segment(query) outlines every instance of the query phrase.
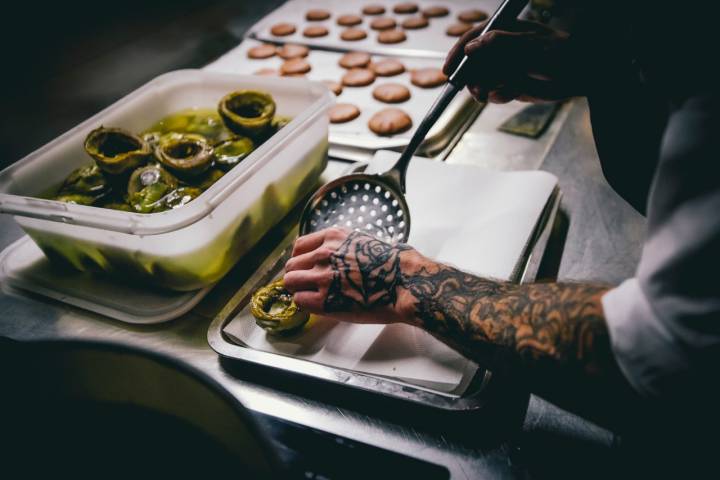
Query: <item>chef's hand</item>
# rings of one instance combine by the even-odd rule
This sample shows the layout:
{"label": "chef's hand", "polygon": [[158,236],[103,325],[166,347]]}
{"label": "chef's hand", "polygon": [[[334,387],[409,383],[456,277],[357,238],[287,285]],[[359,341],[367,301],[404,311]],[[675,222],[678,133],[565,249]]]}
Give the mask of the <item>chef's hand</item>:
{"label": "chef's hand", "polygon": [[480,36],[486,22],[479,24],[462,36],[448,54],[443,70],[448,77],[455,69],[465,54],[470,58],[467,67],[468,90],[480,102],[505,103],[515,99],[534,102],[561,99],[583,94],[582,68],[579,63],[583,56],[577,54],[578,48],[567,33],[552,29],[539,23],[517,20],[509,30],[494,30]]}
{"label": "chef's hand", "polygon": [[315,314],[328,314],[336,319],[358,323],[380,323],[411,322],[414,316],[414,303],[410,294],[402,285],[404,275],[418,270],[423,262],[429,261],[412,248],[404,244],[390,245],[366,234],[335,228],[331,228],[298,238],[293,248],[292,257],[287,263],[284,279],[285,288],[294,294],[294,300],[300,308]]}

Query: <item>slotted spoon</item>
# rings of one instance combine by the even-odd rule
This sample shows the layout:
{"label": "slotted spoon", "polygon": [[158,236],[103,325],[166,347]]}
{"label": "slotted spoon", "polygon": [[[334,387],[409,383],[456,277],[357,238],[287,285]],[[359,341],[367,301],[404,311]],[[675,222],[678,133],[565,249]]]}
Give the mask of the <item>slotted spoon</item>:
{"label": "slotted spoon", "polygon": [[[406,191],[406,172],[410,161],[429,131],[452,100],[466,85],[464,71],[469,57],[465,56],[449,78],[447,84],[422,121],[394,166],[386,172],[379,174],[356,173],[343,176],[321,187],[306,204],[300,220],[300,236],[331,227],[341,227],[361,231],[390,243],[403,242],[407,240],[410,230],[410,214],[404,195]],[[489,20],[481,35],[517,18],[528,0],[504,0]]]}

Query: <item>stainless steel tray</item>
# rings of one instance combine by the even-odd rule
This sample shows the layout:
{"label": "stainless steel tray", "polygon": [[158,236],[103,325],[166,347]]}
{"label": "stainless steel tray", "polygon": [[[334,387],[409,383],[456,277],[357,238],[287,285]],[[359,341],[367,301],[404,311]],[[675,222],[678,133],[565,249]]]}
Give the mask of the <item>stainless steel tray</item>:
{"label": "stainless steel tray", "polygon": [[[334,384],[343,388],[360,390],[385,397],[439,410],[453,412],[473,411],[481,409],[487,402],[486,393],[493,383],[493,374],[480,367],[461,395],[456,395],[433,391],[393,380],[323,365],[289,356],[255,350],[235,343],[223,332],[224,327],[247,305],[253,292],[259,287],[266,284],[280,273],[289,254],[297,232],[294,228],[265,260],[251,277],[239,288],[213,320],[209,328],[207,337],[211,348],[224,358],[246,362],[300,376]],[[560,200],[561,194],[557,189],[548,201],[533,233],[513,273],[511,280],[519,282],[532,280],[547,242]]]}
{"label": "stainless steel tray", "polygon": [[[361,110],[361,115],[352,121],[342,124],[329,124],[330,155],[335,158],[358,161],[370,159],[378,149],[401,151],[408,143],[414,130],[383,138],[370,131],[366,123],[376,111],[391,106],[373,98],[372,89],[383,83],[400,83],[406,85],[412,94],[410,100],[393,106],[403,109],[410,115],[415,126],[419,124],[438,95],[442,87],[425,89],[411,85],[409,71],[393,77],[378,77],[371,85],[364,87],[345,87],[336,101],[356,104]],[[477,117],[485,105],[476,103],[465,89],[457,96],[430,131],[418,154],[426,157],[444,159],[457,141]],[[248,38],[239,46],[205,68],[209,70],[228,73],[252,73],[263,68],[278,69],[284,60],[276,56],[266,59],[248,59],[247,54],[249,49],[262,43]],[[312,50],[307,59],[313,68],[307,75],[308,79],[317,81],[328,80],[339,81],[346,70],[338,65],[341,53],[318,50]],[[431,59],[396,57],[406,66],[407,70],[426,67],[441,67],[441,61]]]}
{"label": "stainless steel tray", "polygon": [[[362,15],[361,11],[364,6],[371,3],[384,5],[387,11],[383,16],[394,18],[399,25],[405,19],[419,14],[394,14],[392,8],[398,1],[376,0],[346,0],[342,2],[327,0],[291,0],[262,19],[250,29],[249,36],[265,41],[301,43],[318,48],[339,51],[357,50],[382,55],[434,58],[442,60],[458,38],[446,34],[447,26],[458,22],[457,13],[469,9],[481,9],[492,15],[501,0],[440,0],[416,1],[421,10],[427,7],[440,5],[448,8],[451,12],[445,17],[429,19],[429,26],[425,28],[405,31],[407,38],[404,42],[392,45],[379,43],[376,38],[378,32],[370,28],[369,24],[375,16]],[[343,14],[357,14],[363,16],[363,23],[356,27],[367,31],[367,38],[359,41],[345,41],[340,38],[340,33],[346,28],[336,24],[336,17]],[[280,22],[294,23],[297,31],[292,35],[280,37],[272,35],[270,28]],[[329,20],[309,22],[305,18],[305,13],[311,8],[328,10],[333,14]],[[302,32],[308,25],[322,25],[328,29],[329,34],[323,37],[313,38],[304,37]]]}

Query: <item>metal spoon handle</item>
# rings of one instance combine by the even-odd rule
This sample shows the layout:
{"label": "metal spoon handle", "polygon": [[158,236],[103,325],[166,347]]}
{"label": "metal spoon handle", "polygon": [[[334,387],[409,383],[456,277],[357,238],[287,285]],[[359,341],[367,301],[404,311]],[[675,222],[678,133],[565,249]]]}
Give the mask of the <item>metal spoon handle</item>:
{"label": "metal spoon handle", "polygon": [[434,103],[418,127],[398,160],[395,164],[385,175],[393,179],[403,194],[406,193],[406,173],[409,163],[417,149],[424,140],[432,127],[445,110],[448,105],[457,94],[464,87],[458,87],[450,83],[448,83]]}
{"label": "metal spoon handle", "polygon": [[[406,172],[410,161],[432,127],[437,121],[452,100],[466,85],[466,66],[469,58],[465,55],[448,79],[448,83],[434,103],[416,130],[400,157],[395,164],[385,175],[396,182],[403,194],[406,192]],[[491,30],[499,28],[516,19],[527,3],[527,0],[504,0],[487,23],[480,36]]]}

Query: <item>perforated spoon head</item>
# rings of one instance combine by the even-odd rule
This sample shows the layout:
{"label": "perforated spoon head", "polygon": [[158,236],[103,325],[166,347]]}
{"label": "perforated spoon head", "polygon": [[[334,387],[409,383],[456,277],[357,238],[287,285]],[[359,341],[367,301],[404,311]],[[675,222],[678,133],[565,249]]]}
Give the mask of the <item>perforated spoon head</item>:
{"label": "perforated spoon head", "polygon": [[352,174],[337,179],[320,188],[307,203],[300,221],[300,234],[303,235],[328,228],[336,227],[359,231],[389,243],[406,242],[410,231],[410,219],[409,210],[404,197],[390,179],[382,175]]}

